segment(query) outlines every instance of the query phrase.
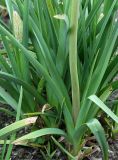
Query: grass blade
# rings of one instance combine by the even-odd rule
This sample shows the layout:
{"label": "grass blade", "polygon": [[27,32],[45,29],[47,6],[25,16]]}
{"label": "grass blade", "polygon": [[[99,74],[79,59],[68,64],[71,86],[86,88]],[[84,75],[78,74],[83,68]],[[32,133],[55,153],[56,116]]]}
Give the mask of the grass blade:
{"label": "grass blade", "polygon": [[[98,142],[102,150],[103,154],[103,158],[104,160],[108,160],[108,144],[105,137],[105,133],[100,123],[97,119],[91,119],[91,120],[81,126],[76,130],[75,131],[74,136],[73,134],[74,138],[75,142],[74,141],[75,145],[75,152],[77,155],[78,150],[81,149],[81,143],[81,139],[84,135],[87,130],[87,126],[89,128],[96,138],[96,139]],[[80,140],[80,141],[77,142],[77,139]]]}
{"label": "grass blade", "polygon": [[[21,112],[21,108],[23,95],[23,90],[21,86],[19,101],[18,104],[17,109],[16,122],[20,119]],[[7,151],[5,159],[10,159],[11,151],[12,153],[13,144],[11,144],[13,140],[14,142],[16,135],[16,133],[13,133],[11,136],[11,138]]]}
{"label": "grass blade", "polygon": [[69,39],[69,58],[70,72],[71,78],[72,94],[72,99],[73,113],[73,118],[75,123],[79,112],[80,104],[80,94],[79,83],[77,67],[77,35],[78,25],[79,9],[79,1],[77,0],[74,1],[72,1],[71,4],[72,8],[71,9],[71,14],[70,27],[71,29]]}
{"label": "grass blade", "polygon": [[7,93],[1,86],[0,89],[0,96],[13,108],[16,112],[17,108],[17,101],[16,103],[15,99],[12,98],[9,94],[10,93]]}
{"label": "grass blade", "polygon": [[87,122],[87,125],[91,131],[95,136],[102,150],[103,154],[103,158],[104,160],[108,160],[108,144],[105,137],[105,133],[101,125],[97,119],[92,119],[94,120],[89,120],[91,121]]}
{"label": "grass blade", "polygon": [[88,98],[92,101],[104,111],[107,115],[117,123],[118,123],[118,117],[105,105],[96,95],[92,95]]}
{"label": "grass blade", "polygon": [[15,144],[21,143],[19,142],[21,141],[28,140],[43,136],[52,134],[55,135],[61,135],[65,137],[66,137],[66,133],[63,131],[59,129],[55,128],[43,128],[45,129],[41,129],[33,132],[21,137],[13,142]]}
{"label": "grass blade", "polygon": [[22,128],[31,124],[34,124],[36,121],[37,117],[32,117],[28,118],[21,120],[18,121],[13,123],[6,127],[0,130],[0,137],[3,137],[9,135],[10,133]]}

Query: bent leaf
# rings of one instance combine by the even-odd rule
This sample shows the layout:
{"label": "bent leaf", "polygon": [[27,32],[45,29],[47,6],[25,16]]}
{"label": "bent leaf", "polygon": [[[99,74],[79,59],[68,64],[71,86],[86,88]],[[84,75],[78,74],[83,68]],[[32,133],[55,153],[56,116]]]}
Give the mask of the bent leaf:
{"label": "bent leaf", "polygon": [[43,128],[45,129],[41,129],[33,132],[21,137],[13,142],[15,144],[21,143],[19,142],[22,141],[32,139],[43,136],[52,134],[55,135],[62,135],[66,137],[66,133],[63,131],[59,129],[55,128]]}
{"label": "bent leaf", "polygon": [[37,117],[29,117],[31,118],[27,118],[16,122],[11,124],[8,126],[0,130],[0,138],[4,136],[6,136],[10,134],[12,132],[22,128],[31,124],[34,124],[36,121]]}
{"label": "bent leaf", "polygon": [[97,119],[93,119],[89,121],[78,128],[75,132],[73,136],[74,142],[77,148],[76,147],[76,151],[80,146],[80,144],[77,144],[77,140],[82,138],[85,134],[86,130],[87,132],[87,127],[89,128],[94,135],[102,150],[103,154],[103,158],[104,160],[108,160],[108,145],[107,141],[105,137],[105,133],[100,123]]}
{"label": "bent leaf", "polygon": [[98,106],[111,118],[117,123],[118,123],[118,117],[105,105],[96,95],[92,95],[88,98],[92,101]]}

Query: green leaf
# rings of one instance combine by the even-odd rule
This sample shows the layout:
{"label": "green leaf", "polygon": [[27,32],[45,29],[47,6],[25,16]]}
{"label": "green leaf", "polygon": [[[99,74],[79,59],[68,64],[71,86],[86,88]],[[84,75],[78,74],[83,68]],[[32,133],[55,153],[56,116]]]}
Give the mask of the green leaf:
{"label": "green leaf", "polygon": [[[18,103],[17,110],[16,120],[17,122],[20,118],[21,113],[21,109],[23,94],[23,90],[21,86],[19,101]],[[10,159],[10,156],[13,148],[13,144],[10,143],[15,140],[16,134],[17,133],[13,133],[11,136],[11,138],[7,151],[5,159]]]}
{"label": "green leaf", "polygon": [[19,141],[22,141],[32,139],[43,136],[48,135],[60,135],[66,137],[66,133],[63,131],[57,128],[43,128],[45,129],[41,129],[28,134],[19,138],[12,143],[17,144],[21,142]]}
{"label": "green leaf", "polygon": [[5,73],[7,72],[1,72],[0,70],[0,77],[7,80],[15,83],[19,85],[23,86],[24,89],[28,91],[26,92],[28,92],[36,98],[38,102],[40,102],[44,103],[45,101],[42,97],[34,87],[22,80],[16,77],[11,74]]}
{"label": "green leaf", "polygon": [[56,145],[63,151],[61,152],[63,152],[69,156],[72,160],[77,160],[77,158],[76,158],[69,153],[57,140],[53,137],[51,137]]}
{"label": "green leaf", "polygon": [[72,96],[72,104],[73,108],[72,109],[74,122],[76,122],[80,107],[80,94],[79,79],[80,75],[78,75],[77,64],[77,40],[78,24],[78,19],[80,12],[79,8],[80,4],[81,3],[77,0],[71,2],[71,8],[70,6],[71,11],[70,18],[70,31],[71,29],[69,36],[69,62],[70,72],[71,80]]}
{"label": "green leaf", "polygon": [[88,98],[92,101],[104,111],[107,115],[117,123],[118,123],[118,117],[111,111],[112,110],[108,108],[96,95],[92,95]]}
{"label": "green leaf", "polygon": [[[105,133],[101,125],[97,119],[91,119],[91,120],[81,126],[77,129],[76,129],[74,134],[73,136],[75,147],[75,152],[77,153],[78,150],[81,149],[81,138],[84,136],[87,130],[87,126],[89,128],[94,135],[100,146],[102,150],[103,154],[103,158],[104,160],[108,160],[108,145],[107,141],[105,137]],[[80,140],[80,141],[77,142],[77,140]]]}
{"label": "green leaf", "polygon": [[16,112],[17,108],[17,103],[15,99],[11,97],[11,95],[5,91],[1,86],[0,89],[0,96],[13,108]]}
{"label": "green leaf", "polygon": [[108,144],[105,137],[105,133],[101,125],[97,119],[92,119],[94,120],[90,120],[90,121],[86,123],[88,127],[89,127],[91,131],[95,136],[95,137],[97,140],[102,150],[103,154],[103,158],[104,160],[108,160]]}
{"label": "green leaf", "polygon": [[0,130],[0,138],[8,135],[12,132],[13,132],[22,128],[31,124],[34,124],[36,121],[37,117],[32,117],[28,118],[21,120],[18,121],[13,123],[6,127]]}
{"label": "green leaf", "polygon": [[11,22],[13,21],[13,10],[12,1],[6,0],[5,0],[6,5],[8,10]]}

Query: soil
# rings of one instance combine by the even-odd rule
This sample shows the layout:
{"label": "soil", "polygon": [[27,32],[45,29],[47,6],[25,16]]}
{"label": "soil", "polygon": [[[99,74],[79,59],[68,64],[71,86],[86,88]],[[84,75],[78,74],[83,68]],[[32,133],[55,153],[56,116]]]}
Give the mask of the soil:
{"label": "soil", "polygon": [[[44,158],[43,158],[39,148],[26,147],[22,146],[14,146],[13,149],[11,157],[11,160],[44,160]],[[111,140],[110,138],[109,143],[109,160],[118,160],[118,138],[114,140]],[[9,116],[4,113],[0,112],[0,129],[14,122],[15,121],[14,117]],[[86,158],[86,160],[102,160],[102,154],[100,148],[98,147],[97,151],[92,155]],[[63,157],[61,153],[57,148],[56,156],[57,157],[52,159],[54,160],[67,160],[63,154]],[[18,135],[26,134],[28,132],[28,128],[26,128],[24,129],[19,132],[18,131]],[[0,153],[2,149],[2,146],[0,146]]]}
{"label": "soil", "polygon": [[[118,139],[112,140],[111,138],[109,141],[109,151],[108,149],[109,155],[109,160],[118,160],[118,151],[117,153],[118,149]],[[94,154],[89,157],[88,156],[88,160],[102,160],[102,154],[100,149],[98,149],[98,151],[94,153]]]}
{"label": "soil", "polygon": [[[14,145],[11,156],[11,160],[45,160],[41,153],[40,148],[27,147],[18,145],[16,146]],[[14,122],[15,122],[15,118],[6,114],[2,112],[0,112],[0,129],[4,128],[5,127]],[[51,159],[45,159],[48,160],[66,160],[65,155],[64,156],[58,148],[57,149],[55,153],[55,158]],[[22,129],[17,133],[18,137],[22,136],[28,133],[31,129],[27,127],[23,128],[25,129]],[[0,104],[0,108],[1,106],[12,111],[12,110],[9,106],[3,105],[5,106],[1,105]],[[4,146],[0,145],[0,154],[1,156],[2,147]],[[46,151],[44,150],[45,155],[46,155]]]}

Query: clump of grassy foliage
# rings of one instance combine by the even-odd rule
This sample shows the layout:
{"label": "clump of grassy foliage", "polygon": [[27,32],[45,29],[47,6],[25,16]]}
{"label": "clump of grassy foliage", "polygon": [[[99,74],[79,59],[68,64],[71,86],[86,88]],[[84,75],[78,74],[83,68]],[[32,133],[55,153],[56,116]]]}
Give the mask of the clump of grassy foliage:
{"label": "clump of grassy foliage", "polygon": [[[118,23],[116,15],[118,7],[118,3],[117,0],[112,1],[110,0],[80,0],[66,0],[62,1],[52,0],[24,0],[5,0],[10,19],[9,26],[6,26],[1,20],[0,27],[0,32],[3,45],[0,56],[0,65],[1,69],[0,74],[0,90],[1,102],[7,103],[14,109],[16,117],[16,122],[0,130],[0,137],[6,137],[12,132],[32,123],[37,123],[35,115],[39,120],[39,124],[44,123],[41,127],[24,136],[19,138],[14,141],[15,137],[13,134],[9,146],[10,148],[6,155],[9,159],[12,147],[11,141],[14,144],[22,144],[46,135],[55,135],[64,137],[65,146],[64,147],[52,136],[52,140],[59,148],[68,155],[69,159],[82,159],[87,155],[92,153],[92,146],[86,148],[86,137],[94,135],[100,146],[103,153],[103,159],[108,160],[108,146],[104,130],[98,118],[104,113],[107,120],[111,119],[115,121],[115,125],[112,126],[114,132],[117,132],[118,114],[116,109],[112,111],[110,107],[105,104],[111,93],[118,88],[118,82],[112,80],[118,71],[118,65],[117,61],[118,57],[116,53],[117,51]],[[24,116],[31,116],[30,120]],[[6,145],[6,140],[5,142],[3,152]],[[47,141],[46,137],[43,141]],[[117,106],[117,101],[114,105]],[[24,120],[18,120],[22,118]]]}

